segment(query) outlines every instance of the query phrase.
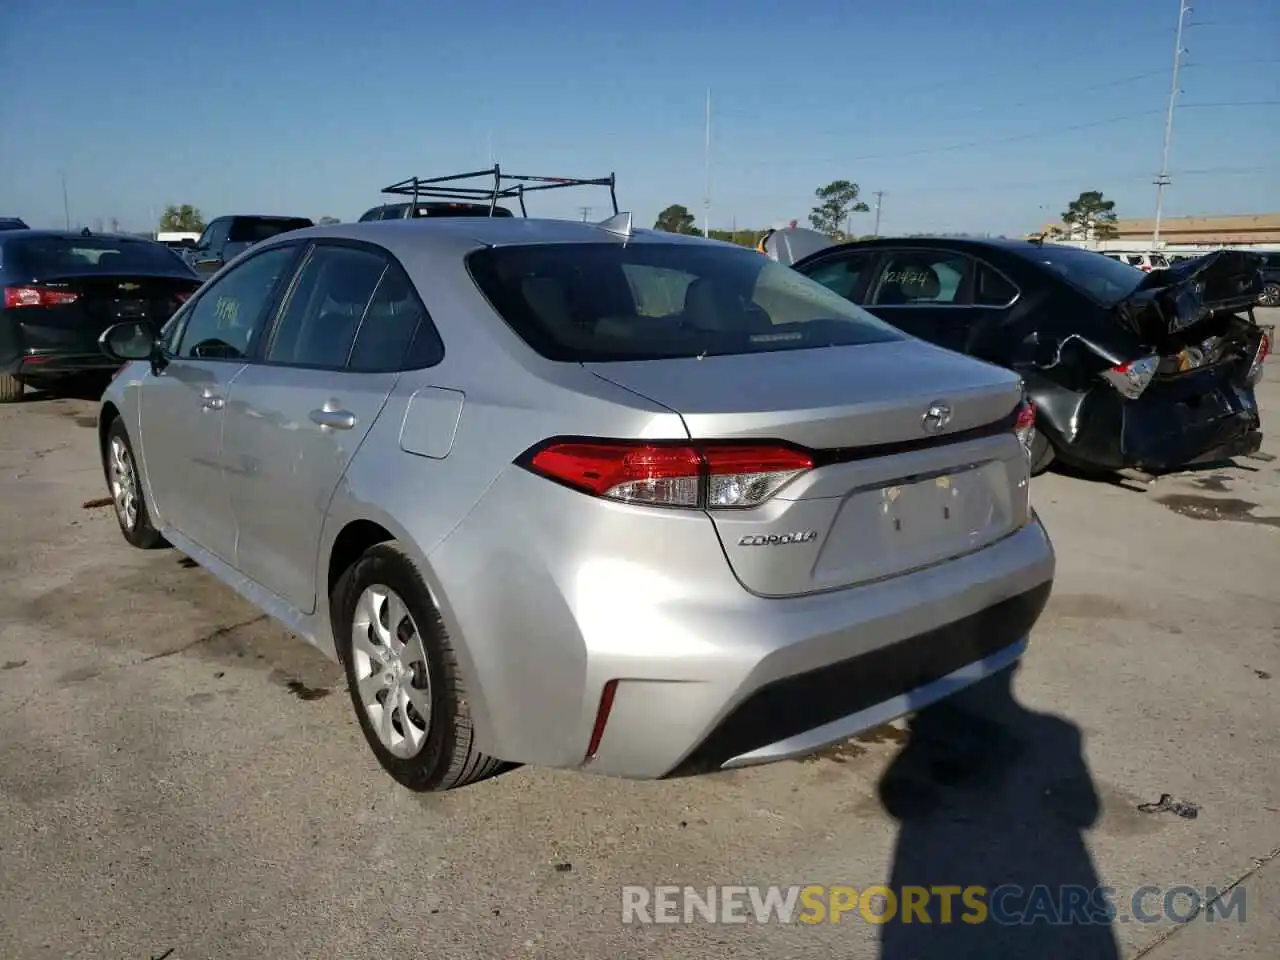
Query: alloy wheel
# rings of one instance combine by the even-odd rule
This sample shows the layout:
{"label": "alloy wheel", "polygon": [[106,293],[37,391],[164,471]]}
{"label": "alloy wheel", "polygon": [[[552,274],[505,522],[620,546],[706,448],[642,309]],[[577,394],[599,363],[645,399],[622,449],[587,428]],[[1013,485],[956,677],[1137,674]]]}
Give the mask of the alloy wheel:
{"label": "alloy wheel", "polygon": [[109,464],[110,484],[113,502],[120,524],[127,531],[133,531],[138,521],[138,494],[137,475],[130,452],[122,437],[116,436],[110,440],[110,460]]}
{"label": "alloy wheel", "polygon": [[381,744],[396,758],[406,759],[416,756],[424,747],[430,727],[432,696],[427,657],[419,629],[402,598],[390,588],[375,584],[366,588],[357,602],[352,624],[352,657],[358,697]]}

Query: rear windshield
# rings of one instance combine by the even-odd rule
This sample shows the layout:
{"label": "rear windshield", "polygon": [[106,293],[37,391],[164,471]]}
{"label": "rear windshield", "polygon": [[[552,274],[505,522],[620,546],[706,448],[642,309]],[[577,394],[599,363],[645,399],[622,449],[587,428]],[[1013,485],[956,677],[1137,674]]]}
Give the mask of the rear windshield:
{"label": "rear windshield", "polygon": [[293,219],[267,220],[241,219],[233,221],[228,238],[229,242],[259,243],[285,232],[314,226],[311,220],[303,218]]}
{"label": "rear windshield", "polygon": [[712,244],[643,242],[626,244],[598,243],[495,247],[474,252],[467,258],[471,275],[497,311],[521,338],[546,358],[565,361],[618,361],[754,353],[904,340],[905,335],[812,280],[753,251]]}
{"label": "rear windshield", "polygon": [[1141,270],[1092,251],[1063,246],[1045,244],[1028,250],[1025,255],[1055,272],[1070,284],[1105,306],[1112,306],[1135,291],[1146,276]]}
{"label": "rear windshield", "polygon": [[187,275],[190,271],[176,253],[163,245],[149,241],[99,237],[73,237],[39,236],[8,240],[5,245],[5,258],[34,278],[59,274],[114,273],[137,271]]}

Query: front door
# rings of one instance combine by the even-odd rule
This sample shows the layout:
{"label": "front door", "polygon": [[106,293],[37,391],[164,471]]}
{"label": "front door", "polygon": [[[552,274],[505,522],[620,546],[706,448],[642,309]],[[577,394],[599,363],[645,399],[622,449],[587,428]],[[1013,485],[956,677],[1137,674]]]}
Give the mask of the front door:
{"label": "front door", "polygon": [[266,250],[202,290],[175,321],[175,343],[166,349],[166,363],[151,374],[140,393],[140,434],[150,493],[162,524],[176,530],[227,563],[234,560],[235,532],[221,455],[223,423],[230,386],[243,371],[281,280],[297,254],[295,245]]}
{"label": "front door", "polygon": [[401,268],[381,249],[361,244],[321,242],[310,248],[280,310],[261,364],[249,366],[231,385],[223,444],[230,494],[237,527],[236,567],[304,614],[315,610],[317,557],[320,536],[329,503],[349,464],[382,409],[399,376],[406,350],[425,314]]}

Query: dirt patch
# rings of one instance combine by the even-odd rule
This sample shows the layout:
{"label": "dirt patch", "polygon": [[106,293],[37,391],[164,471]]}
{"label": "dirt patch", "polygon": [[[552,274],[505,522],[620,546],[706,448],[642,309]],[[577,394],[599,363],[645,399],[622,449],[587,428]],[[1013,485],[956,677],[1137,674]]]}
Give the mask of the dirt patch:
{"label": "dirt patch", "polygon": [[1280,528],[1280,517],[1255,517],[1252,512],[1257,509],[1258,504],[1235,498],[1213,498],[1190,494],[1169,494],[1156,498],[1157,501],[1180,515],[1199,520],[1218,521],[1226,520]]}
{"label": "dirt patch", "polygon": [[1046,614],[1066,618],[1104,619],[1115,620],[1146,619],[1147,613],[1133,605],[1127,604],[1111,596],[1089,593],[1053,593],[1046,608]]}
{"label": "dirt patch", "polygon": [[1201,489],[1212,492],[1227,492],[1231,489],[1228,485],[1232,479],[1230,476],[1222,474],[1215,474],[1208,477],[1194,479],[1192,483]]}

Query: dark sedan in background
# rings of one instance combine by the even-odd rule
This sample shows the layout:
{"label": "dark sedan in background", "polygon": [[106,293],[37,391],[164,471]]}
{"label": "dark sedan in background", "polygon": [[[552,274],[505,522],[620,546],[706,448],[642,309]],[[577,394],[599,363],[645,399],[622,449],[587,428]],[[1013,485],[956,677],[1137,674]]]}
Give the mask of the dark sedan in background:
{"label": "dark sedan in background", "polygon": [[202,282],[182,258],[162,244],[148,240],[117,235],[38,230],[0,231],[0,286],[3,290],[3,305],[0,309],[0,403],[20,400],[26,386],[41,389],[55,388],[65,378],[88,373],[109,372],[119,365],[101,352],[97,340],[104,329],[123,320],[144,319],[159,327]]}
{"label": "dark sedan in background", "polygon": [[1270,346],[1268,333],[1254,322],[1251,310],[1261,288],[1257,255],[1224,250],[1148,274],[1085,250],[1035,241],[955,238],[883,239],[829,246],[794,261],[794,268],[912,335],[1020,372],[1037,410],[1037,435],[1033,448],[1033,471],[1044,471],[1055,458],[1080,470],[1164,472],[1257,452],[1261,442],[1260,421],[1253,390]]}

